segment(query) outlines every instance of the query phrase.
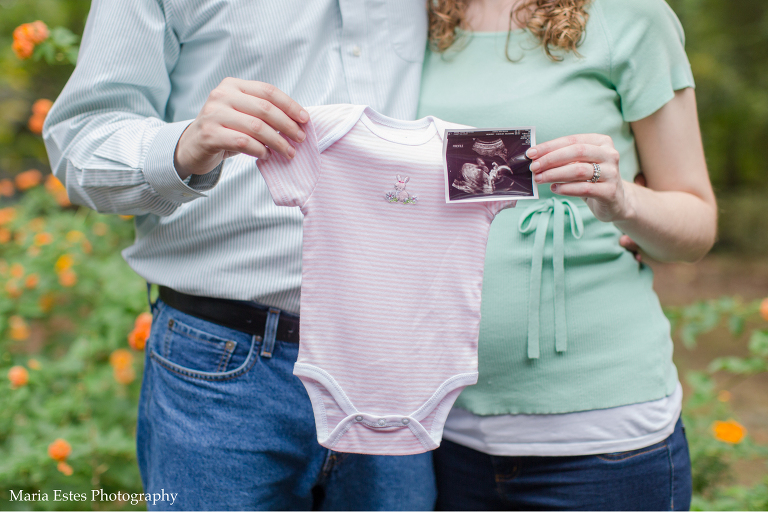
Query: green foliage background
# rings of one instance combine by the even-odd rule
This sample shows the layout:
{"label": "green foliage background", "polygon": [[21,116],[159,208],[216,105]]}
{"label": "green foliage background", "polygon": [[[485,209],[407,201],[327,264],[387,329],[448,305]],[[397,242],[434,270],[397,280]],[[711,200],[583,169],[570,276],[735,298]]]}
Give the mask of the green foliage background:
{"label": "green foliage background", "polygon": [[[13,205],[18,215],[8,226],[14,231],[14,240],[0,246],[0,262],[21,264],[26,272],[40,275],[40,285],[15,299],[0,288],[0,508],[79,509],[136,508],[127,503],[8,503],[8,489],[42,490],[63,489],[79,492],[102,488],[109,492],[141,492],[135,459],[134,436],[139,379],[126,385],[115,381],[108,359],[114,349],[127,348],[126,337],[137,314],[147,310],[143,284],[122,261],[118,250],[131,242],[133,223],[78,208],[62,209],[41,186],[9,199],[0,197],[0,209]],[[668,0],[686,28],[687,48],[696,79],[700,119],[710,171],[720,204],[721,218],[719,250],[745,254],[765,254],[768,249],[768,185],[768,3],[763,0]],[[718,371],[740,379],[767,372],[768,330],[757,312],[758,304],[726,299],[667,311],[678,332],[677,340],[694,349],[696,336],[725,325],[735,340],[750,340],[748,357],[716,360],[708,372],[690,373],[685,377],[692,390],[684,410],[694,468],[694,508],[716,510],[768,510],[768,477],[750,487],[734,486],[729,479],[732,466],[737,460],[768,457],[765,449],[748,438],[738,445],[725,444],[712,437],[711,422],[734,416],[728,403],[718,400],[719,388],[712,376]],[[52,63],[17,60],[11,49],[13,28],[40,19],[50,27],[64,26],[76,34],[82,34],[90,0],[0,0],[0,180],[34,167],[48,173],[48,164],[42,139],[27,128],[32,103],[39,98],[55,99],[72,70],[65,57]],[[47,455],[47,445],[60,436],[74,447],[68,461],[75,473],[65,477]],[[58,257],[66,253],[75,256],[78,281],[72,288],[60,285],[53,270]],[[39,346],[10,340],[8,319],[15,314],[28,320]],[[40,361],[40,370],[29,370],[30,384],[13,390],[5,376],[12,365],[28,365],[31,356]],[[39,256],[30,252],[36,230],[52,234],[53,242],[42,247]],[[67,232],[81,231],[94,249],[89,253],[67,241]],[[57,306],[46,312],[39,303],[43,294],[54,294]],[[143,354],[135,351],[134,369],[141,376]]]}

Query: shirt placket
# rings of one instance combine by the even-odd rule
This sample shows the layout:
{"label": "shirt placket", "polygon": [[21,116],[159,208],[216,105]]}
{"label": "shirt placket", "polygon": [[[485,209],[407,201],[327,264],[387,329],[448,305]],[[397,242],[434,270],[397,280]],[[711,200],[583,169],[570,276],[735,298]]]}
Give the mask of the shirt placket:
{"label": "shirt placket", "polygon": [[[375,90],[371,65],[373,57],[373,49],[369,43],[370,39],[367,28],[367,2],[359,0],[339,0],[339,4],[342,21],[341,55],[349,96],[351,103],[365,105],[371,104],[371,91]],[[379,105],[370,105],[377,109]]]}

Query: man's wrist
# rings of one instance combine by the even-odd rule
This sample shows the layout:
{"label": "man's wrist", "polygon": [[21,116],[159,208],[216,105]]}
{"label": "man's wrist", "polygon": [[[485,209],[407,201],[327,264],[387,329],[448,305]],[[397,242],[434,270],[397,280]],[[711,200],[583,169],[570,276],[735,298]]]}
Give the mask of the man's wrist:
{"label": "man's wrist", "polygon": [[198,198],[206,196],[193,186],[189,186],[183,181],[191,176],[190,181],[191,184],[195,177],[188,173],[183,179],[175,167],[175,154],[181,135],[189,125],[190,121],[183,122],[169,123],[162,127],[155,137],[146,156],[143,169],[145,178],[159,196],[179,204],[188,202]]}

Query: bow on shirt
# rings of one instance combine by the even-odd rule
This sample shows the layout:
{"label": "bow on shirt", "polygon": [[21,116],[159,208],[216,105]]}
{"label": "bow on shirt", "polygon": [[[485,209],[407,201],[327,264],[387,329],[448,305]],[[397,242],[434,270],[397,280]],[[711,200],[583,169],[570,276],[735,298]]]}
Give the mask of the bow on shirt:
{"label": "bow on shirt", "polygon": [[[567,347],[567,331],[565,305],[564,252],[565,229],[564,224],[566,211],[569,215],[571,232],[576,239],[581,239],[584,230],[582,218],[578,208],[569,200],[560,198],[549,198],[532,206],[523,212],[518,227],[520,233],[527,234],[535,229],[535,233],[530,281],[528,337],[528,359],[538,359],[540,354],[540,304],[544,248],[550,217],[554,214],[553,237],[554,299],[555,305],[555,336],[557,352],[565,352]],[[533,220],[538,214],[538,218],[534,227]]]}

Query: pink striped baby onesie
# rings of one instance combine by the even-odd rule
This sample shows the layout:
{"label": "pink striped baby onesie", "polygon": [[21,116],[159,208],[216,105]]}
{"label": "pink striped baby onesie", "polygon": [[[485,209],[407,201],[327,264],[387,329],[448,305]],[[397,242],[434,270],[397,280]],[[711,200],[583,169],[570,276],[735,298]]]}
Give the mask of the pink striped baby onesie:
{"label": "pink striped baby onesie", "polygon": [[331,105],[309,109],[311,120],[306,126],[307,140],[294,146],[298,153],[291,161],[274,152],[270,159],[257,163],[276,204],[300,207],[304,217],[300,350],[294,373],[303,381],[312,402],[319,444],[340,452],[398,455],[421,453],[438,447],[447,413],[463,388],[477,382],[477,348],[482,280],[487,235],[494,215],[512,201],[446,204],[442,163],[442,139],[445,128],[460,127],[432,118],[404,122],[388,118],[365,106]]}

